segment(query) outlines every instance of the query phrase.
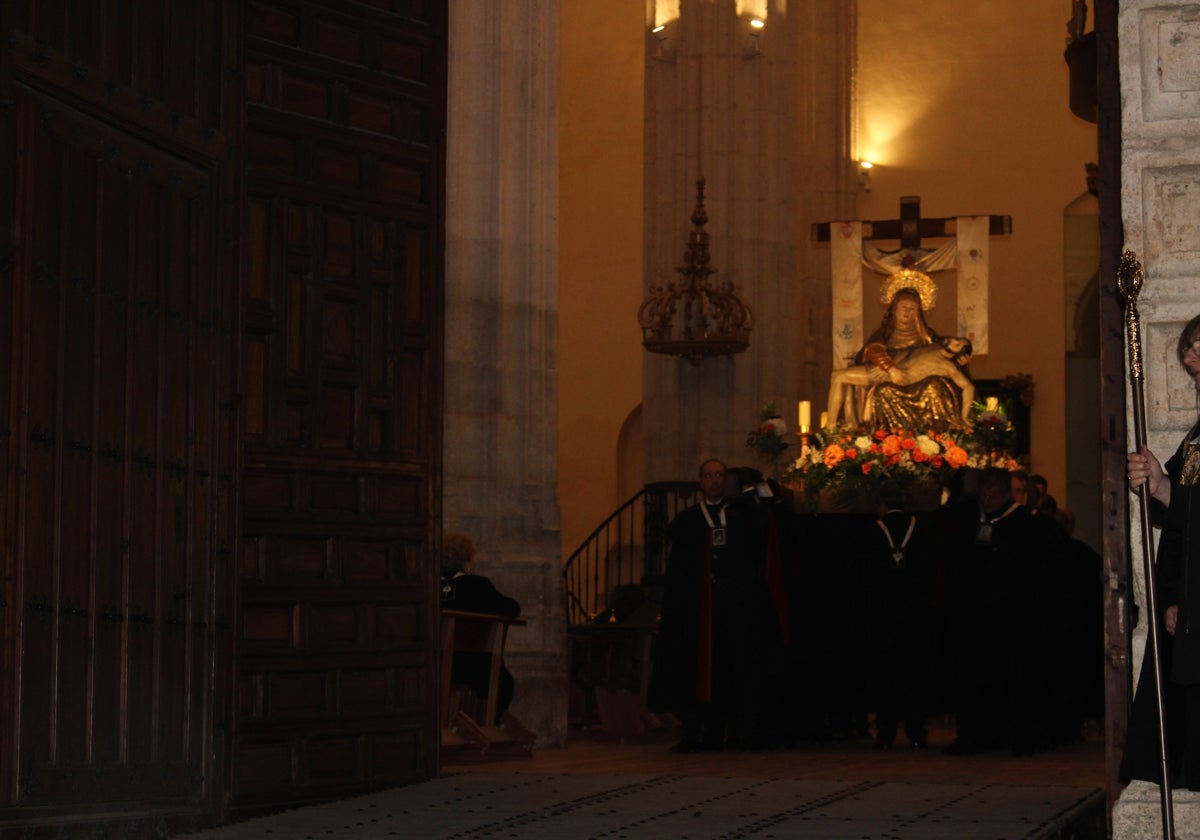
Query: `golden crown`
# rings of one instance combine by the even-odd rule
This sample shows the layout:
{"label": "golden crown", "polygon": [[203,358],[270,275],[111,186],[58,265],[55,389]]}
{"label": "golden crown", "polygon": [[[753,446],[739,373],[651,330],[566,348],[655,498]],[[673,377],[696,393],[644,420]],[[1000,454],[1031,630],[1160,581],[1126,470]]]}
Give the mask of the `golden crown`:
{"label": "golden crown", "polygon": [[886,306],[890,306],[897,292],[903,289],[912,289],[919,295],[923,310],[933,309],[936,304],[937,287],[934,281],[926,274],[918,270],[910,268],[902,268],[892,273],[884,282],[881,289],[881,302]]}

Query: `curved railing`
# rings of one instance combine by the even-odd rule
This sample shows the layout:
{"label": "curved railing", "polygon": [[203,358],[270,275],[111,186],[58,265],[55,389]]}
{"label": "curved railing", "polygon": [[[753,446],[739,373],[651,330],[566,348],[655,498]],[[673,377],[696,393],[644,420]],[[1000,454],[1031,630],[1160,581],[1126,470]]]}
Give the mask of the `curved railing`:
{"label": "curved railing", "polygon": [[632,587],[656,586],[664,573],[669,544],[666,527],[678,512],[695,501],[700,489],[697,481],[653,482],[625,502],[599,525],[565,561],[563,573],[566,585],[568,624],[581,624],[607,620],[604,616],[620,618],[618,599]]}

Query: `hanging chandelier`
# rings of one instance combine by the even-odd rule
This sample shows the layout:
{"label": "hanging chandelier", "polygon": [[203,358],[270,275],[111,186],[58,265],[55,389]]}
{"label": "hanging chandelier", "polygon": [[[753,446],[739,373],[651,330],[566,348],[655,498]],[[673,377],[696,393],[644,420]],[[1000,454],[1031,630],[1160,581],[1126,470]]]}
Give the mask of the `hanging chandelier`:
{"label": "hanging chandelier", "polygon": [[691,218],[692,226],[684,256],[684,264],[674,270],[679,274],[671,283],[651,288],[649,297],[639,308],[638,319],[643,332],[643,343],[646,350],[685,358],[695,365],[712,356],[728,356],[748,349],[753,318],[750,308],[738,297],[731,283],[712,279],[717,270],[710,265],[709,234],[703,229],[708,220],[704,204],[705,178],[697,179],[697,200]]}

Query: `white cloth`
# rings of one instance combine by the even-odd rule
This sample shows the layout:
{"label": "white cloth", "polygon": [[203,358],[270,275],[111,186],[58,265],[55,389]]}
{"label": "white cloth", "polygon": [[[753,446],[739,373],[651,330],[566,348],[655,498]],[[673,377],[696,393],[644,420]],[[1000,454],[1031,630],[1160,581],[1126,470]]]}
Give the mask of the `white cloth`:
{"label": "white cloth", "polygon": [[832,303],[833,368],[838,369],[848,366],[863,343],[863,257],[862,222],[851,222],[831,223]]}
{"label": "white cloth", "polygon": [[988,350],[988,258],[989,216],[960,216],[957,221],[957,297],[959,332],[971,340],[974,354],[986,354]]}
{"label": "white cloth", "polygon": [[903,260],[910,255],[915,261],[910,267],[927,274],[954,268],[956,261],[956,242],[952,240],[936,249],[900,249],[890,252],[884,251],[868,242],[863,245],[863,261],[866,266],[879,273],[889,275],[903,268]]}

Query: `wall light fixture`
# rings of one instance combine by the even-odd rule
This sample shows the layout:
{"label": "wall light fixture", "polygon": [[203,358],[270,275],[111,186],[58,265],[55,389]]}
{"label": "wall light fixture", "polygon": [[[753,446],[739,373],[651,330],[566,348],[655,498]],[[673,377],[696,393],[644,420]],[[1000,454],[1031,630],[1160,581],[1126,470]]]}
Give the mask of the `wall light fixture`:
{"label": "wall light fixture", "polygon": [[747,38],[743,54],[743,58],[750,59],[760,57],[762,53],[759,37],[765,26],[765,22],[759,18],[752,18],[749,22],[749,26]]}
{"label": "wall light fixture", "polygon": [[870,160],[861,160],[859,163],[858,176],[860,187],[866,192],[870,192],[871,188],[871,171],[875,166]]}
{"label": "wall light fixture", "polygon": [[655,39],[654,50],[653,57],[657,60],[674,62],[675,58],[675,54],[670,45],[668,32],[666,24],[660,24],[652,29],[651,33]]}

